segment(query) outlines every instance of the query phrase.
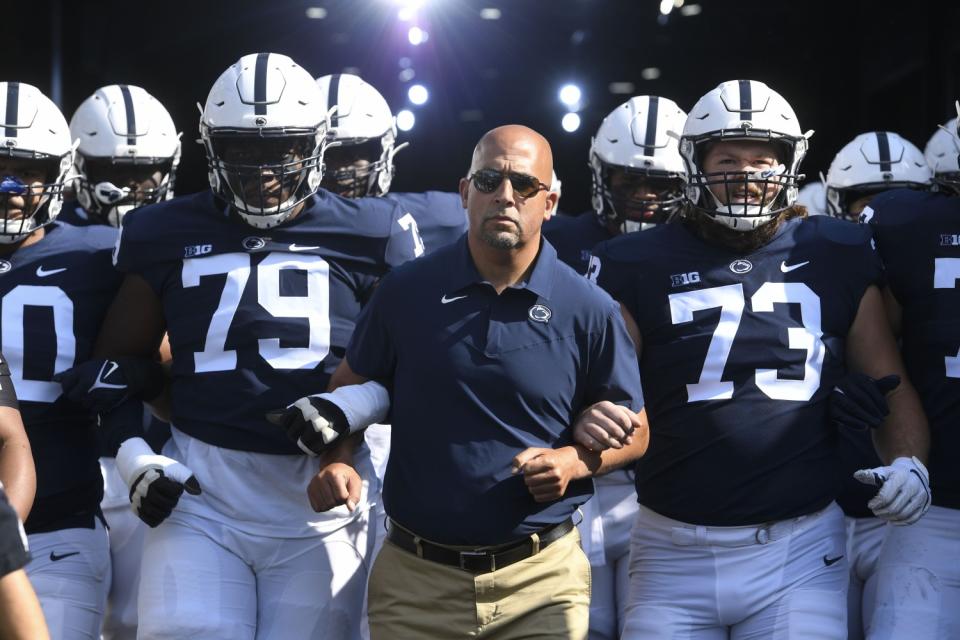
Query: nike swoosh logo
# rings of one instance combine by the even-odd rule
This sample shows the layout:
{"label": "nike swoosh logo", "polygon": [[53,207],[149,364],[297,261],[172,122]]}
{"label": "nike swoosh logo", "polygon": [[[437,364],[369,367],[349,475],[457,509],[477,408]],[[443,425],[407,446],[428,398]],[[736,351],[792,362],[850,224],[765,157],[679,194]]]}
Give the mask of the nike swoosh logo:
{"label": "nike swoosh logo", "polygon": [[465,295],[451,298],[447,298],[445,294],[441,300],[442,304],[449,304],[449,303],[468,297]]}
{"label": "nike swoosh logo", "polygon": [[785,261],[783,261],[780,266],[780,270],[784,273],[788,273],[792,271],[800,268],[810,263],[810,261],[806,261],[792,265],[787,265]]}
{"label": "nike swoosh logo", "polygon": [[320,246],[302,246],[294,244],[289,244],[289,251],[295,252],[302,251],[307,251],[320,249]]}
{"label": "nike swoosh logo", "polygon": [[37,267],[36,274],[37,276],[42,278],[66,271],[68,268],[61,268],[44,271],[42,265]]}
{"label": "nike swoosh logo", "polygon": [[841,555],[834,558],[830,558],[824,554],[823,559],[825,566],[831,566],[841,560],[845,556]]}
{"label": "nike swoosh logo", "polygon": [[74,555],[79,555],[79,552],[73,552],[67,553],[60,555],[58,555],[52,550],[49,557],[52,562],[55,562]]}
{"label": "nike swoosh logo", "polygon": [[[127,385],[119,385],[105,382],[104,380],[114,373],[118,368],[119,366],[117,362],[107,360],[103,364],[99,373],[97,379],[87,392],[90,392],[98,388],[117,389],[123,389],[127,388]],[[108,366],[110,367],[109,371],[106,370]]]}

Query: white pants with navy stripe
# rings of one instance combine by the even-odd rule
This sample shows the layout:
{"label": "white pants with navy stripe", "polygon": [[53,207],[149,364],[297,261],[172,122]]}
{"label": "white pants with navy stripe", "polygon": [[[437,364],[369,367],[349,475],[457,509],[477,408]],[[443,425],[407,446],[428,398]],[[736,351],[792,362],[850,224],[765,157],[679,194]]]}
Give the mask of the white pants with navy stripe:
{"label": "white pants with navy stripe", "polygon": [[917,523],[907,526],[889,526],[877,561],[876,578],[876,599],[873,617],[865,635],[872,640],[935,640],[960,638],[960,510],[933,506]]}
{"label": "white pants with navy stripe", "polygon": [[749,527],[710,527],[690,525],[661,516],[641,505],[632,536],[630,567],[630,592],[623,638],[630,640],[651,639],[715,640],[815,638],[821,640],[846,638],[846,596],[848,572],[845,556],[844,516],[839,507],[833,504],[819,512],[795,519]]}
{"label": "white pants with navy stripe", "polygon": [[847,558],[850,570],[850,581],[848,593],[848,640],[862,640],[872,620],[875,603],[876,585],[876,568],[880,550],[887,530],[889,526],[886,521],[876,517],[860,518],[846,517],[847,547]]}
{"label": "white pants with navy stripe", "polygon": [[37,595],[52,638],[56,640],[96,640],[100,635],[100,630],[110,584],[110,561],[107,533],[99,519],[95,519],[95,528],[73,528],[29,535],[28,538],[32,559],[25,569]]}
{"label": "white pants with navy stripe", "polygon": [[631,530],[638,510],[637,496],[633,474],[622,469],[595,479],[595,495],[581,507],[584,518],[578,525],[583,548],[591,563],[591,594],[589,626],[589,640],[614,640],[620,637],[627,600],[629,581],[628,577]]}
{"label": "white pants with navy stripe", "polygon": [[319,467],[319,460],[302,455],[274,455],[223,449],[192,438],[173,427],[171,440],[164,446],[163,454],[181,461],[193,471],[203,491],[199,496],[183,495],[172,515],[157,527],[146,531],[140,575],[138,637],[146,639],[263,640],[281,639],[354,640],[359,637],[371,542],[369,534],[371,468],[364,447],[354,457],[364,482],[360,505],[352,515],[342,506],[321,515],[311,511],[305,489]]}

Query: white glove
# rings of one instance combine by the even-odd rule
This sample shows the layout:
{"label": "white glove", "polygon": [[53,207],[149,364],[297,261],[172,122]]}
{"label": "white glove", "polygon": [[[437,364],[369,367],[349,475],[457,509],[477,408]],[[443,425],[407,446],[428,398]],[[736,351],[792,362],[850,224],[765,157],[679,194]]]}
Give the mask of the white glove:
{"label": "white glove", "polygon": [[898,457],[888,466],[859,470],[854,473],[854,478],[862,483],[879,487],[877,495],[868,502],[868,506],[876,516],[897,525],[909,525],[920,519],[927,511],[931,503],[931,495],[928,470],[916,457]]}
{"label": "white glove", "polygon": [[150,527],[156,527],[169,516],[185,489],[190,495],[197,495],[201,493],[200,485],[189,468],[173,459],[155,453],[143,438],[135,437],[125,440],[119,447],[116,458],[116,464],[119,474],[130,490],[129,496],[133,512]]}

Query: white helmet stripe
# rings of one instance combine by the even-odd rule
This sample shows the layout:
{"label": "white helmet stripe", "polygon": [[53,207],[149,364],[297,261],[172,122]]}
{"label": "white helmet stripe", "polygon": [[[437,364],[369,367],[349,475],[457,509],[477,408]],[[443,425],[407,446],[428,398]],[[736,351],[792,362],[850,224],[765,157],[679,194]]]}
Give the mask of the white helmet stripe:
{"label": "white helmet stripe", "polygon": [[654,155],[655,151],[657,132],[659,96],[650,96],[648,103],[648,110],[644,146],[644,154],[650,156]]}
{"label": "white helmet stripe", "polygon": [[18,112],[19,92],[19,82],[8,82],[6,101],[5,126],[5,137],[17,137]]}
{"label": "white helmet stripe", "polygon": [[891,172],[891,156],[888,138],[886,132],[876,132],[878,147],[881,172]]}
{"label": "white helmet stripe", "polygon": [[267,74],[269,53],[258,53],[255,66],[254,93],[254,115],[267,115]]}
{"label": "white helmet stripe", "polygon": [[[341,74],[333,74],[331,77],[328,94],[328,106],[331,107],[335,106],[339,107],[339,93]],[[329,127],[333,128],[338,126],[340,108],[337,108],[332,114]]]}
{"label": "white helmet stripe", "polygon": [[739,80],[740,114],[740,120],[751,120],[753,111],[752,108],[752,99],[751,80]]}
{"label": "white helmet stripe", "polygon": [[136,145],[136,120],[134,106],[130,90],[127,85],[121,84],[119,87],[121,91],[124,103],[127,134],[127,145]]}

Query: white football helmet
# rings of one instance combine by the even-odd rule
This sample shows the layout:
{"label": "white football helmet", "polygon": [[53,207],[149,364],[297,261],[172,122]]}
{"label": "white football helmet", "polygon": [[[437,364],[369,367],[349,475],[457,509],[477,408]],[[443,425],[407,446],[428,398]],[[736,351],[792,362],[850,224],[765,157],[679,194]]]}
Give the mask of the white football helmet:
{"label": "white football helmet", "polygon": [[[332,147],[327,163],[329,168],[324,177],[323,188],[350,197],[376,196],[388,193],[395,172],[393,157],[407,144],[396,146],[397,130],[394,117],[385,99],[375,88],[356,75],[346,74],[335,74],[319,77],[316,81],[322,95],[321,110],[327,117],[327,135]],[[358,160],[366,161],[366,166],[360,167],[352,166]]]}
{"label": "white football helmet", "polygon": [[[0,82],[0,113],[5,114],[0,125],[0,163],[19,162],[29,163],[32,171],[43,173],[43,181],[25,180],[5,170],[0,177],[0,244],[10,244],[18,242],[37,229],[52,222],[60,212],[63,200],[63,189],[73,165],[75,147],[72,143],[67,122],[55,104],[32,85],[16,82]],[[21,212],[14,217],[11,212],[15,209]]]}
{"label": "white football helmet", "polygon": [[[637,230],[668,221],[682,204],[686,170],[679,152],[679,140],[687,115],[672,100],[657,96],[637,96],[620,105],[606,116],[591,141],[589,160],[592,171],[592,207],[603,224],[615,223],[625,231]],[[636,192],[648,192],[652,190],[661,195],[655,199],[636,197]],[[619,170],[618,184],[611,184],[612,170]]]}
{"label": "white football helmet", "polygon": [[934,173],[933,180],[940,190],[960,195],[960,138],[958,138],[958,118],[954,118],[938,128],[926,144],[924,155],[928,164]]}
{"label": "white football helmet", "polygon": [[799,189],[795,203],[804,206],[807,210],[809,215],[825,215],[827,211],[826,202],[826,188],[824,183],[824,179],[821,174],[819,178],[808,181]]}
{"label": "white football helmet", "polygon": [[[158,100],[138,86],[120,84],[102,87],[80,105],[69,122],[71,136],[79,141],[76,160],[78,178],[75,184],[78,201],[85,211],[111,225],[119,228],[123,216],[134,208],[173,197],[173,188],[181,151],[179,135],[168,112]],[[133,185],[156,171],[162,175],[156,188],[138,189]]]}
{"label": "white football helmet", "polygon": [[220,76],[210,91],[202,111],[200,133],[208,159],[208,176],[212,190],[232,207],[251,226],[263,229],[281,224],[292,214],[295,207],[309,198],[317,191],[322,177],[324,151],[326,147],[325,115],[320,107],[322,96],[312,76],[287,56],[273,53],[256,53],[243,56]]}
{"label": "white football helmet", "polygon": [[[808,148],[808,140],[813,131],[802,132],[793,109],[783,97],[763,83],[755,80],[736,80],[724,82],[698,100],[687,118],[680,144],[680,151],[689,174],[686,195],[692,205],[717,222],[737,231],[749,231],[776,217],[778,213],[794,204],[802,176],[798,171]],[[764,171],[705,173],[702,166],[709,145],[721,141],[771,142],[781,148],[778,166]],[[748,190],[751,185],[765,194],[774,190],[775,196],[757,205],[735,199],[734,192]],[[726,202],[722,202],[709,187],[720,185],[726,193]]]}
{"label": "white football helmet", "polygon": [[826,177],[826,190],[828,213],[832,216],[856,220],[850,209],[853,203],[864,196],[902,187],[926,190],[931,187],[933,174],[923,155],[917,147],[896,133],[879,131],[860,134],[838,152],[832,162]]}

